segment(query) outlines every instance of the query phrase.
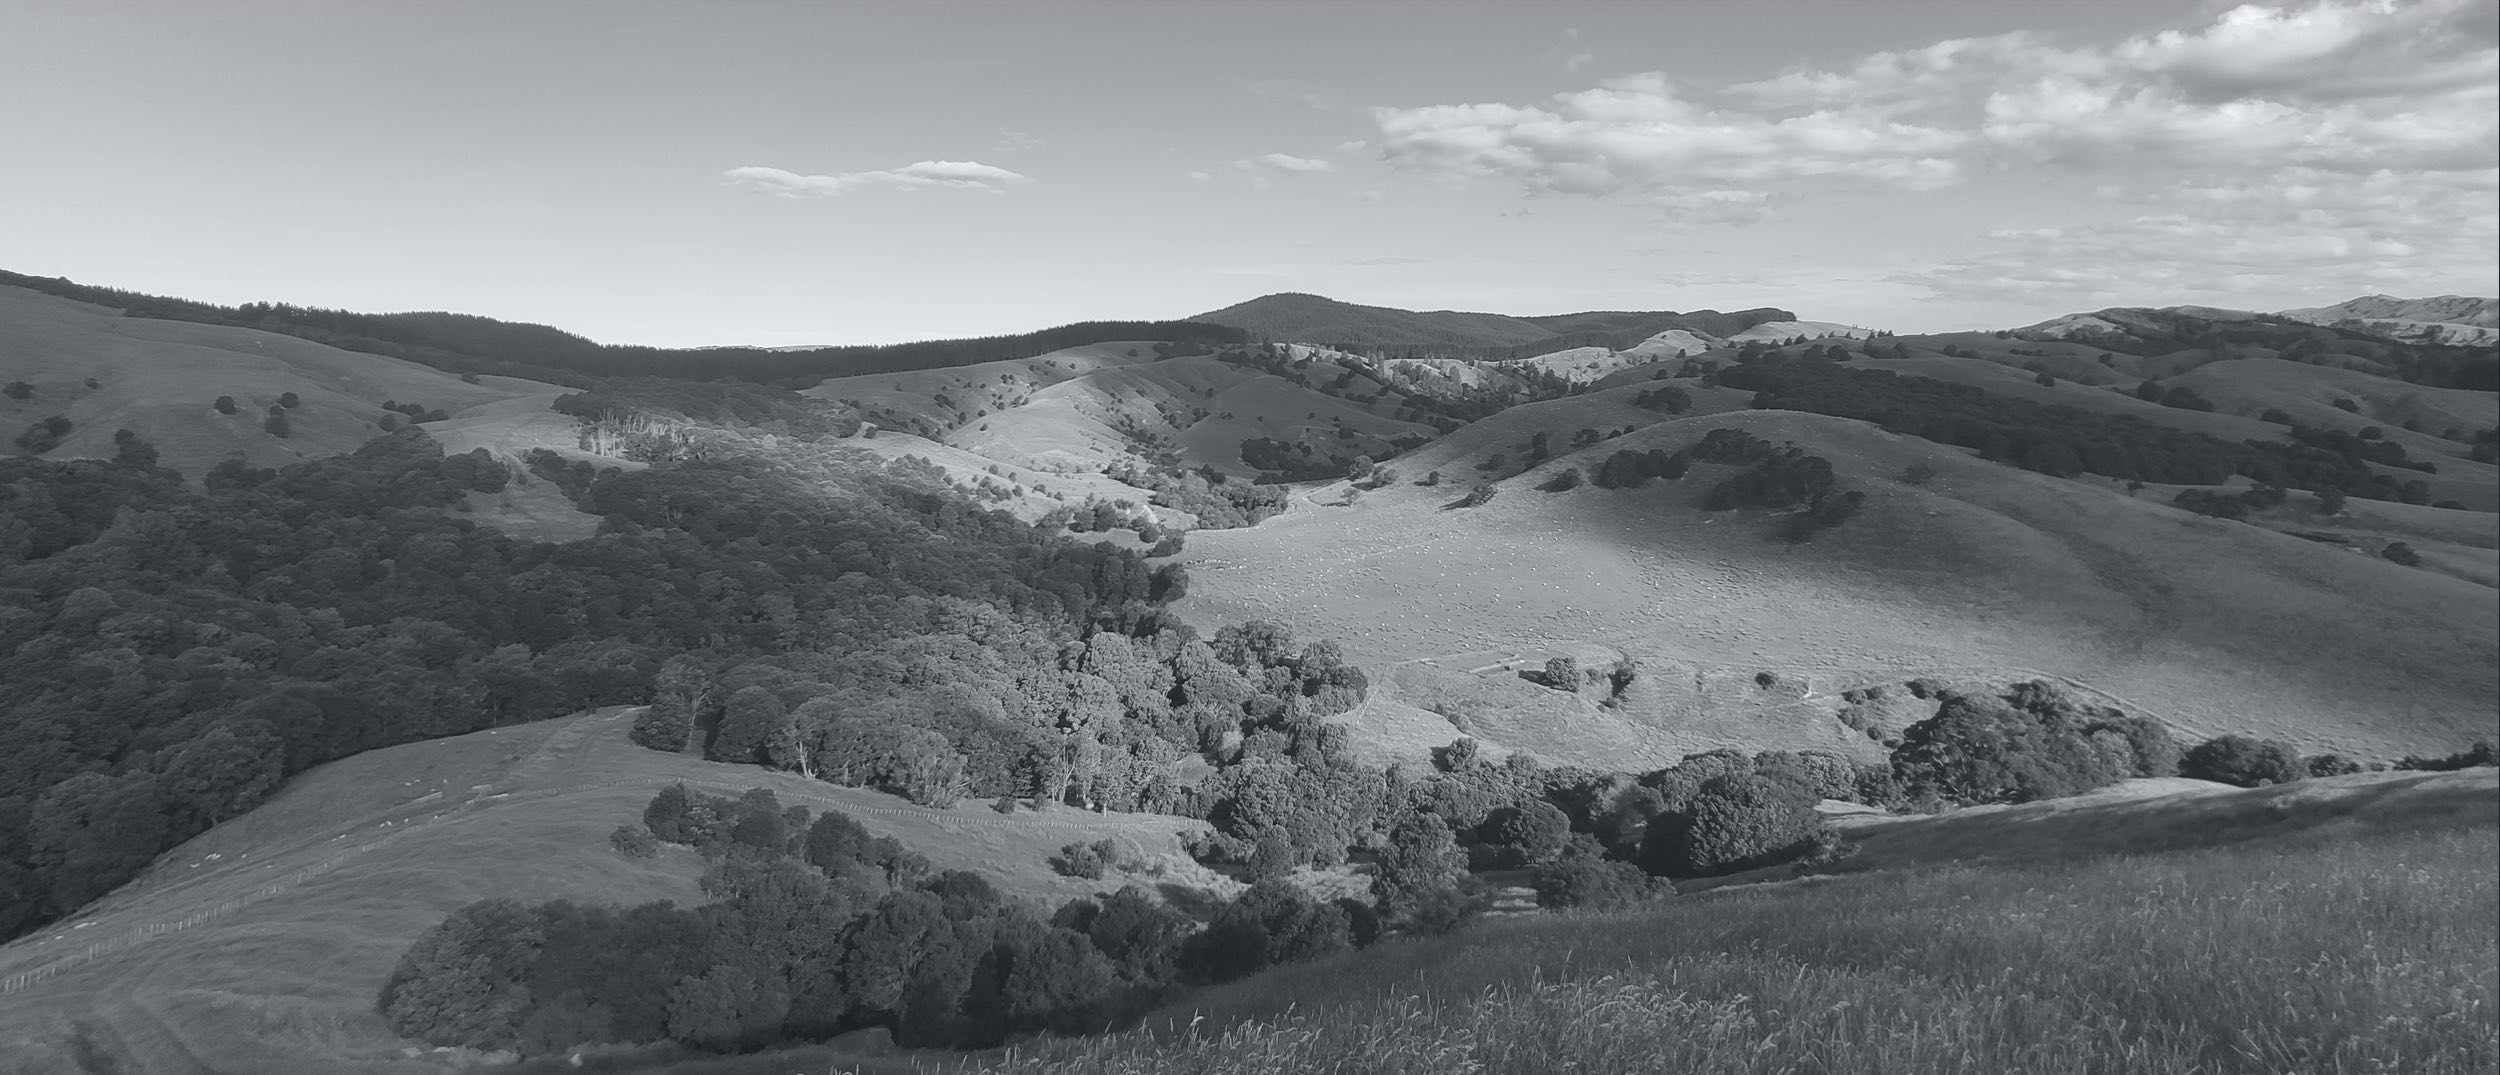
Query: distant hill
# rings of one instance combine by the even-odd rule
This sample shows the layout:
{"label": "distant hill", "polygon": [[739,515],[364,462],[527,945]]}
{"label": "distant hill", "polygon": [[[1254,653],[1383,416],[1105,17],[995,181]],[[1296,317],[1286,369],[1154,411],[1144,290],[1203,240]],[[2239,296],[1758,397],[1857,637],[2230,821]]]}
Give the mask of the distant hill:
{"label": "distant hill", "polygon": [[2330,306],[2279,311],[2279,316],[2300,322],[2358,328],[2408,341],[2475,346],[2487,346],[2500,341],[2500,300],[2452,295],[2412,300],[2373,294]]}
{"label": "distant hill", "polygon": [[[2348,318],[2325,324],[2291,314],[2323,314],[2336,308],[2275,314],[2194,306],[2161,307],[2119,307],[2065,315],[1998,335],[2026,341],[2066,341],[2145,361],[2130,364],[2147,376],[2168,376],[2211,362],[2251,358],[2281,358],[2313,365],[2336,366],[2428,386],[2488,391],[2500,390],[2500,354],[2492,344],[2500,335],[2487,335],[2477,344],[2466,336],[2406,329],[2398,322],[2369,322]],[[2476,314],[2471,310],[2445,311],[2424,306],[2413,312]],[[2486,303],[2490,300],[2459,299],[2458,304]]]}
{"label": "distant hill", "polygon": [[1764,308],[1725,313],[1714,311],[1677,312],[1597,311],[1526,317],[1464,311],[1416,311],[1345,303],[1312,294],[1280,292],[1190,318],[1192,322],[1234,327],[1262,340],[1321,344],[1349,349],[1440,353],[1449,357],[1526,358],[1568,348],[1590,346],[1627,349],[1663,332],[1680,329],[1711,337],[1730,337],[1766,322],[1796,321],[1793,312]]}

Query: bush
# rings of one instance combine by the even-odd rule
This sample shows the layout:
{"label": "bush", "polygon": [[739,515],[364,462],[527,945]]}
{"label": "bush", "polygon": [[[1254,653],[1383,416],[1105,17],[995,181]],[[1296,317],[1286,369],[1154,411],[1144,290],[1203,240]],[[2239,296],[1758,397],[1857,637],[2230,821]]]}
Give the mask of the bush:
{"label": "bush", "polygon": [[39,455],[58,446],[61,441],[74,427],[64,416],[54,415],[32,425],[16,439],[16,444],[31,455]]}
{"label": "bush", "polygon": [[2114,749],[2106,750],[2092,742],[2069,708],[2040,704],[2020,689],[2004,700],[1945,692],[1937,715],[1907,728],[1892,756],[1894,770],[1907,796],[1930,794],[1943,800],[1965,804],[2033,801],[2072,795],[2111,783],[2130,775],[2135,759],[2120,735],[2112,735]]}
{"label": "bush", "polygon": [[662,843],[646,829],[638,829],[631,826],[621,825],[612,831],[610,839],[613,847],[628,858],[643,859],[654,857]]}
{"label": "bush", "polygon": [[273,406],[264,418],[264,430],[271,435],[285,439],[291,435],[291,427],[286,413],[283,409]]}
{"label": "bush", "polygon": [[1752,774],[1717,777],[1703,784],[1687,810],[1662,814],[1652,821],[1640,848],[1642,868],[1650,873],[1679,879],[1723,875],[1778,862],[1805,849],[1824,825],[1810,792],[1799,784]]}
{"label": "bush", "polygon": [[1565,467],[1539,486],[1540,490],[1548,492],[1565,492],[1576,488],[1581,484],[1582,476],[1577,467]]}
{"label": "bush", "polygon": [[2225,735],[2202,743],[2186,752],[2182,759],[2181,772],[2183,776],[2247,787],[2267,786],[2297,781],[2308,774],[2297,750],[2282,742],[2237,735]]}
{"label": "bush", "polygon": [[2402,566],[2417,567],[2422,563],[2420,556],[2408,543],[2398,541],[2387,544],[2381,551],[2382,558]]}
{"label": "bush", "polygon": [[0,388],[0,395],[4,395],[9,399],[23,401],[32,397],[35,391],[34,387],[27,382],[21,380],[8,383],[4,388]]}
{"label": "bush", "polygon": [[235,399],[229,395],[220,395],[213,403],[213,408],[219,413],[225,415],[232,415],[238,413],[239,407]]}
{"label": "bush", "polygon": [[2164,723],[2150,717],[2117,715],[2104,717],[2086,725],[2084,731],[2087,736],[2097,736],[2106,733],[2114,734],[2126,740],[2132,760],[2132,775],[2136,777],[2170,777],[2178,774],[2182,750]]}
{"label": "bush", "polygon": [[1916,486],[1923,486],[1933,481],[1938,475],[1938,471],[1933,465],[1925,463],[1916,463],[1906,467],[1900,475],[1898,480],[1905,484]]}
{"label": "bush", "polygon": [[2326,754],[2309,757],[2304,762],[2304,767],[2310,777],[2316,778],[2348,775],[2364,771],[2365,767],[2357,761],[2335,754]]}
{"label": "bush", "polygon": [[1104,839],[1090,843],[1073,842],[1064,846],[1048,860],[1054,871],[1063,876],[1099,881],[1107,870],[1116,866],[1117,849],[1112,840]]}
{"label": "bush", "polygon": [[300,406],[301,402],[299,395],[291,390],[281,394],[277,402],[278,406],[285,409],[294,409]]}
{"label": "bush", "polygon": [[2426,758],[2409,755],[2399,761],[2395,767],[2402,770],[2429,771],[2454,771],[2470,768],[2500,766],[2500,754],[2496,754],[2494,744],[2489,741],[2478,741],[2466,751],[2440,758]]}

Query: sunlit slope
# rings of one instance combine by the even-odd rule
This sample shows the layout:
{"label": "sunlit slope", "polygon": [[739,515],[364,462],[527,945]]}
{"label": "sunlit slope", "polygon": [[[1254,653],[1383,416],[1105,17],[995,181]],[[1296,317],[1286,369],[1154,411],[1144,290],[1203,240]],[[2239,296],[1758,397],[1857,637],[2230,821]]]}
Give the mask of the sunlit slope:
{"label": "sunlit slope", "polygon": [[[398,359],[342,350],[285,335],[195,323],[121,317],[117,311],[12,287],[0,287],[0,382],[26,381],[35,393],[23,402],[0,395],[0,433],[12,438],[29,425],[55,413],[69,419],[75,428],[48,458],[111,457],[114,430],[128,427],[157,445],[162,463],[197,481],[207,468],[237,452],[253,466],[274,466],[351,450],[379,434],[384,401],[412,403],[458,415],[478,406],[521,397],[553,398],[557,386],[512,378],[482,377],[473,385],[450,373]],[[289,437],[275,437],[262,428],[267,409],[289,391],[302,402],[287,414]],[[221,415],[211,405],[220,396],[233,396],[238,413]]]}
{"label": "sunlit slope", "polygon": [[168,853],[141,879],[50,929],[0,949],[0,983],[21,983],[0,996],[0,1073],[78,1071],[74,1037],[131,1075],[204,1071],[270,1073],[453,1071],[455,1057],[410,1058],[373,1011],[373,1001],[402,950],[449,911],[476,899],[702,902],[695,883],[704,865],[691,849],[667,848],[654,860],[627,859],[609,844],[611,829],[635,823],[655,790],[677,780],[724,795],[769,786],[787,803],[845,810],[875,834],[898,837],[942,868],[979,869],[1010,892],[1050,903],[1124,882],[1117,876],[1098,883],[1059,877],[1045,866],[1046,856],[1070,841],[1124,836],[1161,849],[1193,821],[1156,815],[1099,815],[1071,808],[1001,817],[982,803],[938,812],[885,795],[634,747],[623,736],[636,710],[615,710],[368,752],[300,775],[264,806]]}
{"label": "sunlit slope", "polygon": [[[1732,697],[1758,688],[1758,736],[1767,745],[1805,744],[1826,733],[1804,725],[1841,690],[1924,677],[1998,682],[2041,675],[2071,680],[2114,702],[2173,721],[2189,736],[2243,731],[2371,757],[2452,749],[2493,732],[2500,642],[2493,591],[2463,580],[2394,565],[2357,551],[2197,516],[2096,483],[2056,480],[1855,422],[1793,412],[1741,411],[1658,423],[1503,481],[1490,504],[1452,508],[1464,487],[1392,486],[1343,505],[1333,488],[1252,529],[1194,534],[1188,551],[1194,583],[1181,611],[1201,623],[1274,615],[1315,636],[1336,636],[1380,677],[1401,666],[1516,679],[1497,658],[1611,650],[1641,661],[1646,688],[1617,713],[1583,712],[1631,724],[1650,754],[1742,736],[1749,718]],[[1591,468],[1615,449],[1680,448],[1721,426],[1797,444],[1832,461],[1845,486],[1868,494],[1862,514],[1805,546],[1784,543],[1761,511],[1705,512],[1700,502],[1734,467],[1698,464],[1684,480],[1633,490],[1538,490],[1563,465]],[[1437,468],[1458,481],[1489,451],[1505,450],[1539,408],[1519,408],[1433,444],[1398,462],[1409,475]],[[1558,450],[1576,425],[1609,426],[1621,405],[1594,395],[1540,406]],[[1915,488],[1896,479],[1912,463],[1935,466],[1938,477]],[[1550,742],[1509,741],[1502,744],[1553,754]]]}

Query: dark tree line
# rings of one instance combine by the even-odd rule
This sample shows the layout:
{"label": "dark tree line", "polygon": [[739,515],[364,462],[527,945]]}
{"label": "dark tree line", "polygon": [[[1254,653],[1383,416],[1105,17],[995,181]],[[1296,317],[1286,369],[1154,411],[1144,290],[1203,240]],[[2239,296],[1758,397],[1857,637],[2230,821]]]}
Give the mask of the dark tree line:
{"label": "dark tree line", "polygon": [[2063,478],[2089,472],[2109,477],[2171,484],[2216,485],[2236,474],[2276,487],[2339,492],[2368,499],[2427,501],[2427,486],[2409,492],[2395,477],[2371,470],[2371,462],[2417,467],[2429,465],[2401,461],[2401,446],[2366,446],[2357,438],[2320,431],[2296,431],[2295,444],[2251,440],[2236,444],[2206,434],[2186,432],[2127,415],[2113,415],[1989,394],[1976,387],[1823,361],[1768,356],[1718,373],[1719,384],[1756,391],[1754,407],[1797,410],[1863,420],[1895,433],[1978,450],[1983,458]]}
{"label": "dark tree line", "polygon": [[268,302],[229,307],[0,271],[0,283],[120,309],[132,316],[244,327],[290,335],[346,349],[396,357],[454,372],[511,375],[580,386],[605,377],[660,377],[810,384],[829,377],[951,367],[1025,358],[1086,344],[1138,340],[1231,344],[1248,339],[1240,329],[1189,322],[1088,321],[1018,335],[785,351],[738,348],[669,349],[600,343],[550,327],[444,312],[369,314]]}

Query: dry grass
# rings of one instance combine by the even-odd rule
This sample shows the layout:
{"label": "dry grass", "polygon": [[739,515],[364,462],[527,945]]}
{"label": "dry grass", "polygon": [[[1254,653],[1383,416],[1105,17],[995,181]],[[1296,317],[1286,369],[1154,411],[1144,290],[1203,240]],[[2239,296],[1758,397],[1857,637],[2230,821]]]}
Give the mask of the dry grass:
{"label": "dry grass", "polygon": [[[1642,696],[1622,714],[1583,710],[1594,750],[1620,737],[1596,722],[1630,719],[1654,740],[1682,750],[1750,738],[1759,747],[1829,745],[1840,690],[1925,676],[1978,683],[2044,676],[2095,689],[2104,700],[2169,720],[2189,737],[2244,731],[2368,758],[2453,750],[2500,727],[2500,627],[2489,588],[2248,526],[2198,517],[2113,487],[2047,478],[1849,421],[1793,412],[1735,411],[1657,423],[1501,482],[1501,494],[1481,508],[1446,510],[1479,458],[1517,449],[1538,428],[1566,445],[1573,429],[1627,424],[1620,389],[1507,411],[1413,453],[1400,470],[1442,469],[1443,488],[1388,487],[1336,508],[1305,503],[1252,529],[1194,533],[1186,554],[1194,582],[1180,611],[1202,625],[1265,617],[1291,622],[1304,636],[1335,637],[1380,680],[1397,664],[1476,651],[1537,654],[1576,645],[1607,646],[1643,663]],[[1702,512],[1697,502],[1729,469],[1702,464],[1681,483],[1549,495],[1534,488],[1557,466],[1590,467],[1617,448],[1679,447],[1722,425],[1797,444],[1833,460],[1847,485],[1869,494],[1862,515],[1806,547],[1779,543],[1761,512]],[[1751,678],[1765,670],[1809,692],[1804,698],[1751,692]],[[1939,477],[1917,488],[1895,480],[1913,462],[1934,466]],[[1552,737],[1513,745],[1558,759]]]}

